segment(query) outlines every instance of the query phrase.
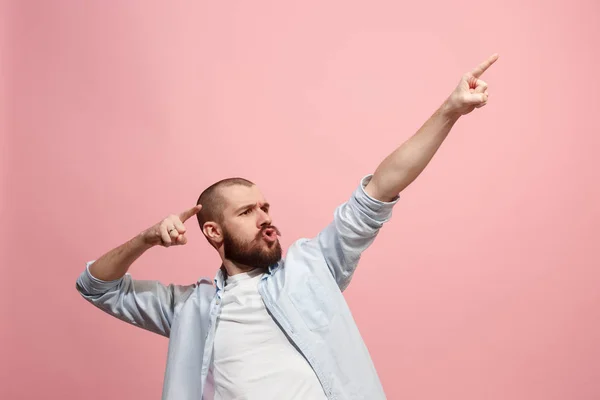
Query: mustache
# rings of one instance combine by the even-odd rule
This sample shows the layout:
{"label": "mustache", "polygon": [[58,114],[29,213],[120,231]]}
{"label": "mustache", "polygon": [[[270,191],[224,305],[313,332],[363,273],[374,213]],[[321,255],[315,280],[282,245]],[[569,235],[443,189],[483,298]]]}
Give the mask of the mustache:
{"label": "mustache", "polygon": [[277,236],[282,236],[280,231],[277,227],[273,225],[263,227],[257,234],[255,238],[260,239],[265,231],[269,229],[273,229],[275,232]]}

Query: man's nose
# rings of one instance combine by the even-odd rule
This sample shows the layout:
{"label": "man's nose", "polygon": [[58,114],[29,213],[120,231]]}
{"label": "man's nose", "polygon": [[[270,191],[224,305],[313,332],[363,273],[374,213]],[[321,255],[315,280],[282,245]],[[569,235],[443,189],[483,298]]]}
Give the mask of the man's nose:
{"label": "man's nose", "polygon": [[272,220],[270,216],[265,212],[262,210],[260,210],[259,213],[260,217],[259,215],[258,223],[259,227],[261,227],[271,225]]}

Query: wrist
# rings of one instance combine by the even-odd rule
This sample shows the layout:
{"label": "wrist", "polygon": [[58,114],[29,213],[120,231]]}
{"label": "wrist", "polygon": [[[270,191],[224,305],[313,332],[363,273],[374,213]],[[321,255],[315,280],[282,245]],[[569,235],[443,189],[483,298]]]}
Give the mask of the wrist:
{"label": "wrist", "polygon": [[461,114],[457,107],[455,107],[451,98],[448,98],[440,107],[439,112],[442,116],[452,122],[456,122],[461,116]]}
{"label": "wrist", "polygon": [[155,244],[148,240],[147,239],[147,232],[145,231],[140,233],[130,240],[130,243],[133,248],[141,252],[143,252],[155,246]]}

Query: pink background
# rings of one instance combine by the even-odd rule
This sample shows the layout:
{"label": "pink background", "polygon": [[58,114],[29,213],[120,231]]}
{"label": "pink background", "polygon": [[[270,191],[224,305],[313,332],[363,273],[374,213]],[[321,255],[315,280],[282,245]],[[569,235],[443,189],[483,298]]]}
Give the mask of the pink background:
{"label": "pink background", "polygon": [[[600,4],[595,1],[466,2],[314,1],[296,2],[21,1],[3,4],[2,75],[2,235],[0,399],[160,399],[168,340],[123,323],[93,308],[75,291],[75,280],[87,260],[94,259],[171,213],[193,206],[201,190],[218,179],[239,174],[258,183],[270,202],[286,248],[296,238],[313,236],[330,221],[334,209],[387,154],[415,132],[457,84],[460,75],[496,51],[501,59],[483,76],[490,86],[490,104],[461,120],[428,169],[404,192],[392,219],[364,258],[346,295],[390,399],[571,399],[600,399],[600,265],[597,244],[600,238],[599,81]],[[189,246],[151,250],[130,270],[137,278],[186,283],[215,273],[219,260],[191,219]]]}

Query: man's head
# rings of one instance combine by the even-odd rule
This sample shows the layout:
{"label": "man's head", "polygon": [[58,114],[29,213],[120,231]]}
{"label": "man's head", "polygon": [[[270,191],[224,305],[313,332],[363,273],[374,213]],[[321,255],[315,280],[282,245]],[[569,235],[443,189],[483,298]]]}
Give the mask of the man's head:
{"label": "man's head", "polygon": [[272,221],[269,215],[269,205],[256,185],[244,178],[230,178],[219,181],[207,188],[199,197],[197,204],[202,204],[202,208],[197,216],[200,227],[208,241],[219,251],[221,257],[234,263],[250,267],[265,268],[281,260],[282,250],[277,237],[279,233],[278,229],[271,225]]}

